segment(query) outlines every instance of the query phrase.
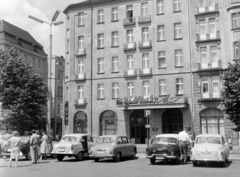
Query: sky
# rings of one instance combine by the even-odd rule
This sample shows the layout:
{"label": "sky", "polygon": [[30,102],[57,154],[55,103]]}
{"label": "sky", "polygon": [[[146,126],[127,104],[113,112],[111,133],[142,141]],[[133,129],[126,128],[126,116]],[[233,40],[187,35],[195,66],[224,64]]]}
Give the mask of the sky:
{"label": "sky", "polygon": [[56,21],[64,21],[64,24],[57,26],[52,25],[52,39],[53,37],[52,46],[52,55],[62,56],[65,57],[65,21],[66,17],[63,12],[68,5],[76,3],[83,1],[84,0],[0,0],[0,18],[20,28],[29,32],[33,37],[37,41],[43,46],[46,53],[49,54],[49,42],[50,26],[47,24],[42,24],[32,20],[27,17],[30,15],[36,17],[42,20],[50,23],[53,16],[56,10],[62,10],[58,17]]}

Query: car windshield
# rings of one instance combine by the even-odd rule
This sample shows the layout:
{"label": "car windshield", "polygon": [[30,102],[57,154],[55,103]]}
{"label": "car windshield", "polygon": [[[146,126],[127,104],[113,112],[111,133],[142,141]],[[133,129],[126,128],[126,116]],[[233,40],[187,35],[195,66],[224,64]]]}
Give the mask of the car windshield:
{"label": "car windshield", "polygon": [[219,137],[197,137],[195,143],[196,144],[210,143],[211,144],[221,144],[221,141]]}
{"label": "car windshield", "polygon": [[77,137],[69,136],[65,136],[61,138],[60,142],[73,142],[71,143],[77,142]]}
{"label": "car windshield", "polygon": [[27,143],[29,141],[29,137],[20,137],[20,142],[25,143]]}
{"label": "car windshield", "polygon": [[158,137],[154,138],[154,139],[152,143],[153,144],[177,144],[177,139],[173,137]]}
{"label": "car windshield", "polygon": [[115,142],[115,138],[113,137],[101,137],[99,138],[98,139],[98,144],[105,144],[106,142],[106,144],[110,143],[114,143]]}

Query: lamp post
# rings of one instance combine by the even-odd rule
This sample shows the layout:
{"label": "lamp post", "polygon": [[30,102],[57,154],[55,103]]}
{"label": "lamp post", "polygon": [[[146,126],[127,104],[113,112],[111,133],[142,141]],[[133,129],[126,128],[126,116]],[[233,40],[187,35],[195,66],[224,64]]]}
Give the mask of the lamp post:
{"label": "lamp post", "polygon": [[39,19],[30,15],[29,14],[29,18],[42,24],[45,23],[49,25],[50,27],[49,44],[49,59],[48,76],[48,86],[49,90],[48,103],[48,112],[47,121],[48,119],[47,126],[47,131],[50,132],[51,128],[51,118],[52,100],[51,83],[51,77],[52,63],[51,58],[52,60],[52,23],[55,26],[63,24],[65,22],[61,21],[55,22],[60,12],[60,10],[56,10],[56,11],[50,23]]}

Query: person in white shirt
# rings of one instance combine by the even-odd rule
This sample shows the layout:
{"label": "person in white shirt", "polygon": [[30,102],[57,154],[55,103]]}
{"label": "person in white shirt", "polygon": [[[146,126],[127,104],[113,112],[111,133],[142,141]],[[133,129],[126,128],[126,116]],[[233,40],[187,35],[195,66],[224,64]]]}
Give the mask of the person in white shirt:
{"label": "person in white shirt", "polygon": [[185,164],[187,160],[187,157],[188,145],[190,141],[190,139],[188,133],[188,129],[190,128],[186,127],[185,128],[184,130],[180,132],[178,136],[179,140],[180,154],[181,154],[180,158],[181,164]]}

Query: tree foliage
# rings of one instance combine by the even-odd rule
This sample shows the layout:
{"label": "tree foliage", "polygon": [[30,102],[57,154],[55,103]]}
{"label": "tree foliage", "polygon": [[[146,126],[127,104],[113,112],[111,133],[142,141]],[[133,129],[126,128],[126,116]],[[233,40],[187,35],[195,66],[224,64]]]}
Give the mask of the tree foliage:
{"label": "tree foliage", "polygon": [[15,129],[21,132],[25,130],[30,130],[34,128],[46,128],[46,117],[42,111],[42,107],[47,104],[47,98],[48,88],[46,84],[43,80],[40,74],[36,73],[33,67],[26,63],[23,58],[19,57],[18,51],[13,48],[9,50],[10,55],[9,56],[2,50],[0,50],[0,101],[2,104],[2,109],[4,110],[5,116],[6,125],[11,129]]}
{"label": "tree foliage", "polygon": [[236,128],[233,129],[236,131],[240,131],[240,61],[237,60],[232,63],[229,63],[229,64],[228,68],[223,77],[224,83],[224,88],[223,95],[224,101],[223,101],[225,109],[224,107],[224,109],[225,113],[229,115],[229,119],[236,125]]}

